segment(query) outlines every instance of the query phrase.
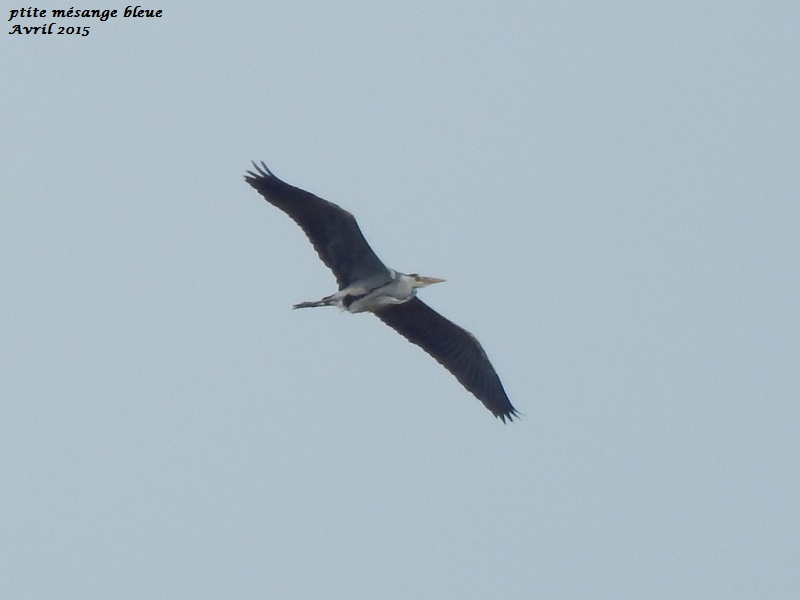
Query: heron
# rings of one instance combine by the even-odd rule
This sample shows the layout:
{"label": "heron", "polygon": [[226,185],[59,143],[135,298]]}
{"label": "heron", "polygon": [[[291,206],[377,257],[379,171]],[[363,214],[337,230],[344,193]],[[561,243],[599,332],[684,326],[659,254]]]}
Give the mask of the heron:
{"label": "heron", "polygon": [[509,422],[519,415],[507,396],[501,381],[479,341],[469,332],[442,316],[417,297],[417,290],[445,280],[412,273],[408,274],[386,267],[367,242],[354,216],[336,204],[287,183],[276,177],[262,160],[261,165],[252,163],[255,170],[246,172],[245,181],[261,194],[269,203],[286,213],[303,230],[322,261],[333,272],[338,284],[338,291],[319,300],[301,302],[293,305],[293,309],[334,306],[351,313],[371,312],[412,343],[420,347],[443,366],[496,417]]}

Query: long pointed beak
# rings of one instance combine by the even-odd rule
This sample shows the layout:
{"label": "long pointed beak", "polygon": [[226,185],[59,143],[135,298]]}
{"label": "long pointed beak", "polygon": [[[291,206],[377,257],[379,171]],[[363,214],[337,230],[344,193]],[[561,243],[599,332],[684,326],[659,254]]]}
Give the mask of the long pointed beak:
{"label": "long pointed beak", "polygon": [[436,283],[445,282],[446,280],[444,279],[432,277],[425,277],[421,276],[419,279],[427,285],[435,284]]}

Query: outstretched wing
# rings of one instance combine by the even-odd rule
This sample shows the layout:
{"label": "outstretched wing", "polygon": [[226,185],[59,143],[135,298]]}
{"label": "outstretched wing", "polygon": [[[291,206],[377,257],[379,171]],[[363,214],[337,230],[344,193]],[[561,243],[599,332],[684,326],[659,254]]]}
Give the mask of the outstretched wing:
{"label": "outstretched wing", "polygon": [[335,204],[286,183],[274,176],[263,162],[260,167],[253,162],[256,172],[248,171],[244,179],[269,202],[289,215],[303,230],[315,248],[320,258],[334,274],[341,290],[356,281],[378,276],[390,277],[389,271],[367,243],[353,215]]}
{"label": "outstretched wing", "polygon": [[463,386],[477,397],[493,414],[504,422],[519,416],[509,399],[498,376],[481,345],[473,335],[444,317],[415,297],[407,302],[382,308],[374,313],[383,321],[411,342],[419,346],[428,353],[454,375]]}

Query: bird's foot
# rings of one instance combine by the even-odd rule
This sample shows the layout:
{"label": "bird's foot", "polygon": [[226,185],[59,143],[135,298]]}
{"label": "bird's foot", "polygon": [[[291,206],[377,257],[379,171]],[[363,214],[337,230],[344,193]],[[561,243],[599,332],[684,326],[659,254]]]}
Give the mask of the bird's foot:
{"label": "bird's foot", "polygon": [[306,308],[313,307],[330,306],[335,304],[335,300],[332,299],[332,297],[326,297],[318,301],[307,301],[298,303],[293,305],[293,309]]}

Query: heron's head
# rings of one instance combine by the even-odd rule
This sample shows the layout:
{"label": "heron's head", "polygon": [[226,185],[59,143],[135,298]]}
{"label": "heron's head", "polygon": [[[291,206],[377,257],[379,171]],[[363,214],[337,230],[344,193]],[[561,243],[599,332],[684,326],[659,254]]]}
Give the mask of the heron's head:
{"label": "heron's head", "polygon": [[426,287],[432,284],[443,282],[446,280],[439,278],[422,276],[416,273],[412,273],[407,276],[411,278],[412,287],[416,289]]}

